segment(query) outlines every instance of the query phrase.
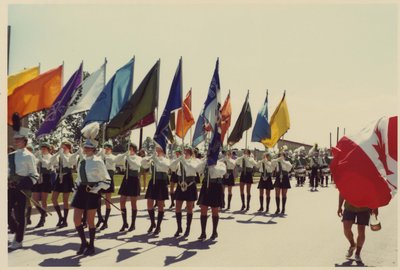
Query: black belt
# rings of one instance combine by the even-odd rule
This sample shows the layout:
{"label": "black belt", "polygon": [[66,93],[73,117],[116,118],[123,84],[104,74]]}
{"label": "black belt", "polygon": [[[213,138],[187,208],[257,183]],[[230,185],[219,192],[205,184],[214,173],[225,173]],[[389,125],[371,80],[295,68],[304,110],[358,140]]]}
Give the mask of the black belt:
{"label": "black belt", "polygon": [[[222,179],[220,178],[210,178],[209,181],[209,183],[222,183]],[[207,182],[207,180],[204,181],[203,179],[203,182]]]}
{"label": "black belt", "polygon": [[233,173],[233,170],[227,170],[227,172],[228,174]]}
{"label": "black belt", "polygon": [[51,174],[52,172],[52,171],[46,168],[43,168],[42,166],[40,173],[43,174]]}
{"label": "black belt", "polygon": [[63,167],[62,169],[62,173],[65,174],[72,173],[72,168],[67,167]]}
{"label": "black belt", "polygon": [[[195,176],[185,176],[184,181],[187,183],[195,182],[196,181]],[[182,181],[182,176],[179,176],[179,180]]]}
{"label": "black belt", "polygon": [[128,176],[133,177],[138,177],[139,173],[137,170],[128,170]]}

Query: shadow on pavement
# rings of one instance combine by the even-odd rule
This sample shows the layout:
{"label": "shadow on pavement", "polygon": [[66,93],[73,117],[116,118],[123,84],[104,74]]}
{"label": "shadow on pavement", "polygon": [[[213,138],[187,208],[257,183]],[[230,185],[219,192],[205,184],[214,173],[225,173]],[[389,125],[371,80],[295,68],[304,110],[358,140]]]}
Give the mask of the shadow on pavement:
{"label": "shadow on pavement", "polygon": [[198,253],[195,251],[185,250],[180,254],[176,256],[166,256],[164,263],[164,266],[168,266],[170,265],[178,262],[183,261],[192,257]]}
{"label": "shadow on pavement", "polygon": [[70,256],[62,258],[50,258],[46,259],[40,263],[39,262],[39,266],[64,266],[62,267],[71,266],[80,266],[80,259],[83,257],[79,256],[73,255],[71,256]]}
{"label": "shadow on pavement", "polygon": [[41,254],[50,254],[61,253],[68,250],[72,250],[75,251],[79,249],[80,245],[81,244],[75,243],[70,243],[60,246],[56,245],[40,244],[35,244],[31,246],[31,249]]}
{"label": "shadow on pavement", "polygon": [[116,261],[117,263],[132,257],[137,255],[141,253],[136,251],[143,249],[141,248],[134,248],[132,249],[119,249],[118,251],[118,255]]}
{"label": "shadow on pavement", "polygon": [[[335,264],[335,267],[369,267],[367,266],[362,262],[356,262],[356,261],[352,259],[348,259],[348,260],[340,264]],[[353,264],[354,263],[356,264]]]}
{"label": "shadow on pavement", "polygon": [[[274,218],[279,217],[278,215],[274,215],[268,216],[271,218],[267,221],[254,221],[252,220],[256,217],[264,216],[259,214],[254,214],[250,219],[246,220],[236,220],[236,222],[244,224],[277,224],[277,222],[273,221]],[[267,218],[269,217],[267,216],[266,216]]]}

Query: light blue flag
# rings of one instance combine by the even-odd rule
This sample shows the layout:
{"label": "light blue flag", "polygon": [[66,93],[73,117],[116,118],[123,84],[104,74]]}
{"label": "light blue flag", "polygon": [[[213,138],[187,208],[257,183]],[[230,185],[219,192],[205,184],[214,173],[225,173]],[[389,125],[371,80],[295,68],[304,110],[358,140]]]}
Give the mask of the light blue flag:
{"label": "light blue flag", "polygon": [[135,59],[133,58],[130,62],[118,70],[116,72],[112,78],[108,82],[92,106],[87,115],[83,124],[84,126],[91,122],[98,122],[102,123],[110,121],[120,110],[123,106],[128,100],[132,93],[133,76],[134,68],[134,63]]}
{"label": "light blue flag", "polygon": [[271,138],[271,130],[270,126],[268,122],[268,92],[264,103],[261,109],[258,113],[256,120],[255,125],[252,132],[252,137],[251,141],[254,142],[260,142],[264,139]]}
{"label": "light blue flag", "polygon": [[219,59],[217,59],[216,65],[212,79],[210,85],[207,97],[202,110],[197,121],[193,137],[192,146],[195,147],[203,141],[205,140],[206,133],[206,129],[211,129],[211,136],[213,137],[219,113],[218,108],[218,103],[220,103],[220,83],[218,70],[219,66]]}

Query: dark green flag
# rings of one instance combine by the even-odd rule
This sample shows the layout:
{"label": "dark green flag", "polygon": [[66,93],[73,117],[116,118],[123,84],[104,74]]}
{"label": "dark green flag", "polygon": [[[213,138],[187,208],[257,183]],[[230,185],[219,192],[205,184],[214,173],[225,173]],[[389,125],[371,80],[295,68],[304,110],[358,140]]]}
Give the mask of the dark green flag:
{"label": "dark green flag", "polygon": [[156,64],[152,67],[140,84],[135,92],[115,117],[107,124],[106,133],[106,139],[113,138],[130,130],[143,127],[155,122],[155,110],[158,106],[159,84],[159,80],[160,60],[158,60]]}
{"label": "dark green flag", "polygon": [[230,135],[228,139],[228,145],[232,145],[236,143],[241,139],[244,132],[245,131],[249,129],[252,125],[252,119],[250,106],[248,100],[249,96],[249,92],[248,92],[240,114]]}

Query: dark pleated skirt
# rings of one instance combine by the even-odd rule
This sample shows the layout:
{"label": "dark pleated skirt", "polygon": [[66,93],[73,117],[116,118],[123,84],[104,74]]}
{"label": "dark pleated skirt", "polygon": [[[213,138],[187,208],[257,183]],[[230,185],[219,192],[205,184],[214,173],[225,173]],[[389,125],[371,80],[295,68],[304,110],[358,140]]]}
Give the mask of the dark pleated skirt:
{"label": "dark pleated skirt", "polygon": [[180,185],[178,184],[176,189],[175,192],[175,199],[179,201],[196,201],[198,197],[197,194],[197,189],[195,181],[194,183],[189,186],[185,192],[183,192]]}
{"label": "dark pleated skirt", "polygon": [[274,184],[273,186],[271,175],[268,175],[265,180],[263,180],[263,176],[261,174],[260,180],[258,184],[258,189],[262,189],[273,190],[274,188]]}
{"label": "dark pleated skirt", "polygon": [[243,183],[248,183],[252,184],[253,183],[253,179],[252,172],[250,169],[247,169],[246,173],[243,173],[242,171],[240,178],[240,182]]}
{"label": "dark pleated skirt", "polygon": [[200,191],[199,198],[197,204],[202,205],[208,206],[213,208],[218,207],[223,207],[223,199],[224,201],[223,190],[222,179],[218,180],[220,181],[215,182],[211,182],[209,183],[209,187],[207,189],[207,180],[203,181],[203,183]]}
{"label": "dark pleated skirt", "polygon": [[72,192],[73,186],[73,180],[72,173],[68,173],[63,176],[63,180],[61,184],[60,182],[60,178],[58,174],[55,184],[54,189],[55,192],[65,193]]}
{"label": "dark pleated skirt", "polygon": [[281,181],[280,176],[277,176],[275,181],[274,186],[275,188],[286,189],[290,189],[291,187],[289,179],[289,175],[286,175],[286,174],[282,176],[282,180]]}
{"label": "dark pleated skirt", "polygon": [[82,185],[80,185],[73,198],[71,205],[72,207],[80,209],[84,209],[88,210],[93,209],[97,209],[99,205],[99,201],[100,195],[89,192],[86,191],[86,186]]}
{"label": "dark pleated skirt", "polygon": [[43,174],[42,177],[43,182],[40,184],[38,183],[33,186],[32,191],[33,192],[43,192],[50,193],[52,192],[51,175],[52,174]]}
{"label": "dark pleated skirt", "polygon": [[140,182],[138,176],[128,176],[128,178],[127,179],[125,174],[118,193],[119,195],[135,197],[140,195]]}
{"label": "dark pleated skirt", "polygon": [[161,177],[156,177],[154,185],[152,177],[149,181],[147,189],[145,196],[146,199],[159,200],[168,200],[169,198],[168,185],[168,177],[166,173]]}
{"label": "dark pleated skirt", "polygon": [[223,185],[228,186],[233,186],[235,185],[233,171],[231,172],[229,172],[227,177],[225,178],[224,176],[223,181]]}
{"label": "dark pleated skirt", "polygon": [[172,172],[171,174],[170,181],[173,183],[177,183],[179,179],[177,173],[176,172]]}

